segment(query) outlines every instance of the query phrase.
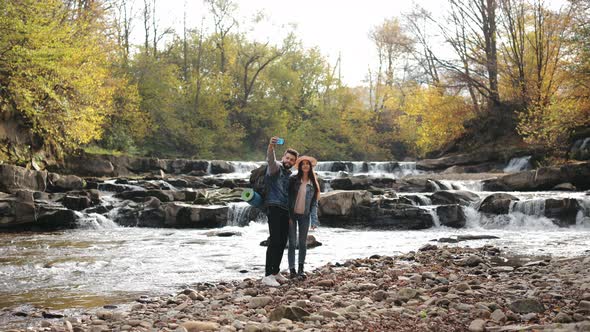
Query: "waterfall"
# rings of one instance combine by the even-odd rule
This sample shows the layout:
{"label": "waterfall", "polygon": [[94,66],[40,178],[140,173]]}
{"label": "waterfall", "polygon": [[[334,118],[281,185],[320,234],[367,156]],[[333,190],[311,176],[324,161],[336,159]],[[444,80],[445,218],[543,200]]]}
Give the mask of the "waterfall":
{"label": "waterfall", "polygon": [[582,199],[577,199],[580,208],[576,216],[576,226],[581,227],[586,227],[590,226],[590,199],[580,198]]}
{"label": "waterfall", "polygon": [[114,229],[119,227],[115,222],[108,218],[100,214],[96,213],[91,213],[87,214],[79,212],[75,212],[78,217],[78,221],[77,222],[80,228],[87,229]]}
{"label": "waterfall", "polygon": [[360,161],[356,161],[352,162],[352,170],[350,170],[351,172],[355,174],[360,173],[364,173],[369,171],[368,166],[366,162]]}
{"label": "waterfall", "polygon": [[437,212],[437,206],[430,206],[432,207],[428,207],[427,210],[432,217],[433,221],[434,227],[441,227],[440,218]]}
{"label": "waterfall", "polygon": [[509,214],[517,213],[521,213],[525,215],[541,217],[544,216],[545,208],[545,199],[541,198],[542,199],[535,199],[516,201],[511,201],[509,209]]}
{"label": "waterfall", "polygon": [[228,163],[232,165],[235,169],[235,173],[248,173],[264,164],[266,162],[259,162],[239,161],[229,161]]}
{"label": "waterfall", "polygon": [[434,189],[434,192],[438,191],[442,190],[441,189],[438,183],[437,182],[430,179],[427,179],[428,183],[431,183]]}
{"label": "waterfall", "polygon": [[228,205],[229,209],[228,214],[227,226],[237,226],[241,227],[246,226],[252,221],[259,222],[265,221],[266,217],[262,211],[249,205],[248,203],[244,202],[237,202],[235,203],[229,203]]}
{"label": "waterfall", "polygon": [[324,161],[322,162],[318,162],[318,163],[315,168],[315,171],[326,172],[331,172],[334,164],[334,161]]}
{"label": "waterfall", "polygon": [[530,162],[531,156],[526,156],[524,157],[512,158],[509,162],[507,166],[503,170],[505,173],[509,173],[523,171],[531,168]]}

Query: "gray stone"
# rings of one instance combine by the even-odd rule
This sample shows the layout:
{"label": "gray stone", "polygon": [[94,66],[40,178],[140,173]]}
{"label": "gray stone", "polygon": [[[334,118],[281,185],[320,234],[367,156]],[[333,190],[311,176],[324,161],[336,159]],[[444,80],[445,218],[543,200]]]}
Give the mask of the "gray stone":
{"label": "gray stone", "polygon": [[578,306],[578,309],[581,311],[590,313],[590,301],[584,300],[580,301],[580,302]]}
{"label": "gray stone", "polygon": [[271,302],[272,302],[272,298],[268,296],[262,296],[258,297],[254,297],[249,300],[249,302],[248,307],[254,309],[263,307],[267,305]]}
{"label": "gray stone", "polygon": [[553,318],[553,322],[556,323],[569,323],[573,322],[573,318],[569,315],[565,313],[561,312],[560,312]]}
{"label": "gray stone", "polygon": [[305,317],[311,314],[304,309],[296,306],[279,306],[273,310],[270,314],[269,319],[271,321],[279,321],[285,318],[294,321],[303,321]]}
{"label": "gray stone", "polygon": [[485,321],[481,319],[476,319],[472,321],[469,326],[468,329],[470,332],[484,332],[485,330]]}
{"label": "gray stone", "polygon": [[14,193],[18,190],[22,189],[26,189],[34,191],[45,191],[47,186],[47,172],[41,171],[30,170],[22,167],[5,164],[0,164],[0,192]]}
{"label": "gray stone", "polygon": [[366,191],[339,191],[334,191],[322,194],[320,198],[318,211],[321,216],[345,216],[350,215],[354,207],[360,205],[369,205],[372,195]]}
{"label": "gray stone", "polygon": [[539,313],[545,310],[545,306],[536,299],[532,298],[528,298],[526,299],[519,299],[515,301],[510,304],[510,308],[513,312],[518,313],[524,314],[531,313]]}
{"label": "gray stone", "polygon": [[397,298],[403,301],[407,301],[416,297],[418,293],[417,290],[409,288],[401,288],[397,293]]}
{"label": "gray stone", "polygon": [[214,322],[198,321],[190,321],[183,323],[181,326],[185,328],[188,332],[210,331],[215,331],[219,330],[220,327],[218,323]]}
{"label": "gray stone", "polygon": [[502,323],[506,322],[507,318],[503,311],[499,309],[496,309],[490,316],[491,319],[496,322]]}

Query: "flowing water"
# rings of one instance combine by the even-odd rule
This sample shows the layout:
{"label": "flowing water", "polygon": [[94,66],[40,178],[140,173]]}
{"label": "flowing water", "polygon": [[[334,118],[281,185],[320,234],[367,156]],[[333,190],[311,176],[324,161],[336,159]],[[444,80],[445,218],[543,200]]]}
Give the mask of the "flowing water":
{"label": "flowing water", "polygon": [[[269,234],[264,219],[245,203],[231,203],[228,226],[220,230],[238,233],[230,237],[217,237],[209,230],[133,228],[120,227],[110,220],[117,210],[113,210],[106,216],[95,214],[80,214],[80,229],[48,233],[0,233],[0,308],[28,305],[58,309],[77,307],[94,307],[109,303],[118,303],[130,300],[141,294],[162,294],[177,291],[181,287],[199,282],[261,277],[263,273],[266,248],[259,245]],[[510,206],[510,214],[491,218],[480,215],[475,206],[463,208],[467,218],[467,226],[461,230],[438,226],[426,230],[410,231],[332,228],[322,227],[312,233],[323,245],[309,250],[307,259],[308,271],[330,262],[342,262],[347,259],[370,256],[374,254],[393,255],[415,250],[434,239],[464,235],[495,235],[498,239],[470,241],[452,245],[480,246],[486,244],[495,245],[515,254],[569,256],[588,255],[590,232],[590,197],[582,192],[569,193],[557,192],[510,192],[522,200]],[[576,219],[576,225],[566,228],[559,228],[543,215],[544,207],[543,198],[576,198],[581,207]],[[400,163],[393,167],[391,163],[359,163],[353,163],[350,172],[372,176],[385,173],[391,178],[418,173],[414,163]],[[465,189],[473,191],[483,198],[492,193],[481,191],[480,181],[442,181],[439,186],[454,190]],[[235,163],[236,174],[227,174],[228,178],[248,177],[249,171],[261,163]],[[320,163],[320,168],[334,177],[338,175],[329,163]],[[404,193],[418,196],[424,205],[431,205],[431,200],[423,193]],[[113,197],[103,196],[111,205]],[[285,256],[282,267],[287,269]],[[436,206],[427,206],[432,212]]]}

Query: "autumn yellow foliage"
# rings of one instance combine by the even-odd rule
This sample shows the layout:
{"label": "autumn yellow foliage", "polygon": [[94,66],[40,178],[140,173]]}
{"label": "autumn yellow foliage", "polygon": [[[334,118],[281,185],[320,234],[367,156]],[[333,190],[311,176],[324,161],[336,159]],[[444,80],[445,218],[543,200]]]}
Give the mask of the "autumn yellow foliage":
{"label": "autumn yellow foliage", "polygon": [[406,94],[405,101],[401,108],[401,114],[399,117],[399,134],[401,139],[414,149],[417,155],[422,156],[426,153],[440,148],[447,143],[461,134],[464,131],[463,122],[474,116],[472,109],[463,97],[459,96],[445,94],[440,88],[432,87],[424,87],[416,86],[411,92]]}

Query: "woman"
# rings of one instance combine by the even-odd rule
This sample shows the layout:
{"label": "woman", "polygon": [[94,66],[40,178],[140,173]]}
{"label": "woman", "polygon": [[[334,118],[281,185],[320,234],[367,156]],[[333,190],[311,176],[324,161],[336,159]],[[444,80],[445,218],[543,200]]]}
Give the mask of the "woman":
{"label": "woman", "polygon": [[[306,242],[310,224],[314,225],[318,224],[317,210],[318,202],[320,195],[320,187],[312,167],[317,166],[317,159],[307,156],[301,156],[297,160],[294,166],[298,171],[298,173],[290,177],[289,186],[289,235],[288,258],[290,274],[290,278],[305,278],[304,268],[306,252]],[[295,270],[295,250],[297,245],[299,249],[298,266],[298,271]]]}

